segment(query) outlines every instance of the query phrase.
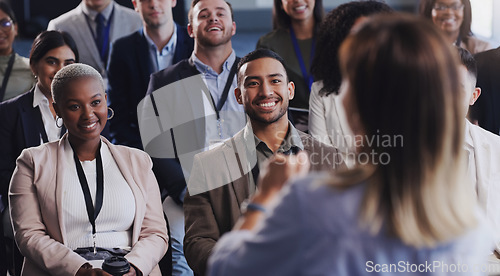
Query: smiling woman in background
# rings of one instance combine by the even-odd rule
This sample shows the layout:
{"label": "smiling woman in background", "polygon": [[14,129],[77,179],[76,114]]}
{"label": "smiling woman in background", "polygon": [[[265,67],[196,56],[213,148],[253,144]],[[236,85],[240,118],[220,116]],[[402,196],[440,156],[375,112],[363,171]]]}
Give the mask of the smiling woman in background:
{"label": "smiling woman in background", "polygon": [[[256,48],[267,48],[277,53],[284,59],[287,73],[290,79],[295,85],[295,95],[294,99],[290,101],[290,112],[295,127],[302,131],[307,131],[308,127],[309,96],[313,78],[310,72],[310,66],[314,55],[315,45],[315,36],[324,15],[323,4],[323,0],[274,0],[273,15],[273,31],[261,37],[258,42]],[[300,108],[303,111],[298,111],[294,108]]]}
{"label": "smiling woman in background", "polygon": [[473,54],[491,49],[493,49],[489,42],[481,40],[474,36],[471,30],[472,14],[470,0],[421,0],[419,11],[421,16],[429,19],[444,32],[450,44],[454,44],[462,48],[466,49]]}
{"label": "smiling woman in background", "polygon": [[33,75],[30,69],[29,62],[27,58],[18,55],[13,49],[13,44],[14,40],[17,35],[18,27],[16,18],[10,6],[5,1],[0,1],[0,86],[0,102],[14,97],[25,92],[31,88],[35,82]]}

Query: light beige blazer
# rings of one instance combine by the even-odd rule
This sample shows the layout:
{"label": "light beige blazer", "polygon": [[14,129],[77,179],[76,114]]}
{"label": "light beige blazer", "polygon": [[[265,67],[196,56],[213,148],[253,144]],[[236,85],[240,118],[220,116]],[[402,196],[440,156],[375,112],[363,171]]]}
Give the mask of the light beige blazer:
{"label": "light beige blazer", "polygon": [[[69,248],[65,246],[65,232],[63,219],[62,200],[63,183],[62,172],[71,169],[64,162],[64,142],[67,138],[67,134],[58,141],[47,143],[36,147],[25,149],[17,160],[17,165],[11,180],[9,193],[10,211],[16,240],[21,252],[25,257],[22,275],[75,275],[79,268],[87,261]],[[132,251],[125,257],[146,275],[162,275],[157,265],[169,246],[166,225],[162,211],[162,207],[158,185],[151,168],[152,162],[147,154],[139,150],[112,144],[101,136],[102,141],[107,144],[113,157],[125,179],[130,186],[135,198],[136,210],[132,232]]]}

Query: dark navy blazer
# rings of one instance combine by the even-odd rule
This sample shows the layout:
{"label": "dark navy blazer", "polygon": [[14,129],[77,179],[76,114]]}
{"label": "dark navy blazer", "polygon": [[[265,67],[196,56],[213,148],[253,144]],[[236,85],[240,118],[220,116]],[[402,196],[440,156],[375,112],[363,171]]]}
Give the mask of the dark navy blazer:
{"label": "dark navy blazer", "polygon": [[2,198],[6,199],[11,176],[16,166],[16,160],[22,150],[26,148],[40,145],[41,137],[46,136],[41,114],[38,107],[33,108],[34,88],[32,90],[0,104],[0,183]]}
{"label": "dark navy blazer", "polygon": [[[110,125],[110,138],[113,143],[125,145],[141,149],[143,148],[140,136],[137,119],[137,106],[146,94],[151,73],[154,73],[155,67],[151,59],[147,41],[142,30],[117,40],[113,45],[108,68],[108,78],[109,82],[108,99],[109,106],[114,110],[115,114],[113,119],[109,121]],[[177,36],[176,47],[174,55],[173,64],[192,56],[194,41],[187,33],[187,29],[176,24],[177,32]]]}

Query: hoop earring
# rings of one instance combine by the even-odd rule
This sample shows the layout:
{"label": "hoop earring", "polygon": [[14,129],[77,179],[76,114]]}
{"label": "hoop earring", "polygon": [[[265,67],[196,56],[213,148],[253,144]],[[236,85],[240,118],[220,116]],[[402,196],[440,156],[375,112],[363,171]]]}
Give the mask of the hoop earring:
{"label": "hoop earring", "polygon": [[[56,117],[56,122],[55,120],[56,127],[61,128],[62,128],[63,124],[63,119],[61,117],[57,116]],[[61,123],[60,125],[58,124],[59,120],[60,118],[61,120],[60,119]]]}
{"label": "hoop earring", "polygon": [[111,113],[111,116],[109,116],[108,115],[107,120],[111,120],[114,116],[114,110],[110,107],[108,107],[108,109]]}

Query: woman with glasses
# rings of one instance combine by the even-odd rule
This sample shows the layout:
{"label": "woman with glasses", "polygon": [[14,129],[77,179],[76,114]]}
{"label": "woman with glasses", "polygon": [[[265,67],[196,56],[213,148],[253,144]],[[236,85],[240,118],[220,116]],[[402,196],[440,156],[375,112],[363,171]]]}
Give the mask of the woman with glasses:
{"label": "woman with glasses", "polygon": [[470,0],[421,0],[419,11],[421,16],[432,20],[434,24],[440,28],[444,32],[450,43],[460,47],[466,49],[473,54],[494,48],[487,42],[479,39],[472,34],[471,27],[472,16]]}
{"label": "woman with glasses", "polygon": [[9,5],[5,2],[1,1],[0,4],[0,82],[0,102],[14,97],[30,89],[33,85],[35,81],[29,65],[29,61],[28,59],[17,54],[13,49],[13,43],[17,33],[17,22],[14,14]]}

